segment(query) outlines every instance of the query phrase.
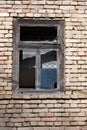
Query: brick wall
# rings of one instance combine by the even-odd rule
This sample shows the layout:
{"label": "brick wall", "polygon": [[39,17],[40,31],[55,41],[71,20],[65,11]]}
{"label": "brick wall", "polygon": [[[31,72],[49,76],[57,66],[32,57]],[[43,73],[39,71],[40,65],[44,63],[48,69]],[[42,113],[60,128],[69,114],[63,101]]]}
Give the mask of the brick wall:
{"label": "brick wall", "polygon": [[[85,0],[0,0],[0,130],[57,130],[87,130],[87,1]],[[58,20],[65,19],[65,92],[57,94],[53,93],[52,94],[48,93],[44,94],[43,93],[39,94],[19,93],[15,93],[12,89],[12,66],[13,38],[13,17],[33,18],[40,19],[40,18],[44,19],[60,19]]]}

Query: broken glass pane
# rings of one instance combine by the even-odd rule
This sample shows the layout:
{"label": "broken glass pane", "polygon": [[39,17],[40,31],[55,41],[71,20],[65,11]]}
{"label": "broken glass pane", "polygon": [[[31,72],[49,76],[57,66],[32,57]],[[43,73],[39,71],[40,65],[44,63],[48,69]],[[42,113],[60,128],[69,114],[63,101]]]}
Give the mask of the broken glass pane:
{"label": "broken glass pane", "polygon": [[57,40],[57,28],[55,26],[53,27],[54,26],[50,27],[44,26],[46,27],[40,26],[29,26],[31,27],[27,26],[23,26],[21,27],[20,28],[20,40],[23,41],[50,41]]}
{"label": "broken glass pane", "polygon": [[20,53],[20,66],[19,64],[20,69],[19,78],[19,82],[20,88],[32,88],[30,89],[35,88],[35,69],[36,67],[35,62],[36,50],[32,49],[24,49],[26,50],[21,50]]}

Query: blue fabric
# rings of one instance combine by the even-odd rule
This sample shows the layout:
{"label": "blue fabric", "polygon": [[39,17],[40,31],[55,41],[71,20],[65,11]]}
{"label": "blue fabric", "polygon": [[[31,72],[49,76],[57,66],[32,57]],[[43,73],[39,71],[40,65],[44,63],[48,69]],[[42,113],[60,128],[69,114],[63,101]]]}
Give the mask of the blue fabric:
{"label": "blue fabric", "polygon": [[41,71],[41,88],[44,89],[51,89],[55,88],[55,84],[57,83],[57,69],[55,68],[43,68]]}

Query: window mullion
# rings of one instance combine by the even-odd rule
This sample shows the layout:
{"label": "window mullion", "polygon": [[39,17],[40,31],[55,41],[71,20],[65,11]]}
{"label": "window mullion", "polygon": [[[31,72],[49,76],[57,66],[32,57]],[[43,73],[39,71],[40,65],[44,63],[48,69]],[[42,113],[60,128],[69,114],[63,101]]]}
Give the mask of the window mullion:
{"label": "window mullion", "polygon": [[39,89],[41,84],[40,85],[41,77],[41,62],[40,49],[37,49],[36,52],[36,67],[35,80],[36,89]]}
{"label": "window mullion", "polygon": [[60,49],[58,47],[57,52],[57,89],[60,89]]}

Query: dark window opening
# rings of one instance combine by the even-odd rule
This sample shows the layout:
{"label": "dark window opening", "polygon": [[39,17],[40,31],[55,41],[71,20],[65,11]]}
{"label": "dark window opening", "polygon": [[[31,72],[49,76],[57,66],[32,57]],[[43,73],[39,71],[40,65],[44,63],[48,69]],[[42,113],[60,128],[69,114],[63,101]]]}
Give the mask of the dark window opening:
{"label": "dark window opening", "polygon": [[19,72],[19,87],[22,88],[34,88],[35,90],[35,66],[36,68],[35,63],[35,56],[36,54],[34,50],[21,50],[20,53],[20,57]]}
{"label": "dark window opening", "polygon": [[31,27],[24,26],[22,27],[21,25],[20,30],[20,40],[23,41],[47,41],[45,40],[50,41],[57,40],[57,28],[55,27],[38,27],[34,26],[36,27],[33,27],[29,26]]}

